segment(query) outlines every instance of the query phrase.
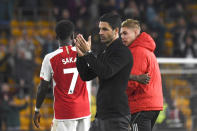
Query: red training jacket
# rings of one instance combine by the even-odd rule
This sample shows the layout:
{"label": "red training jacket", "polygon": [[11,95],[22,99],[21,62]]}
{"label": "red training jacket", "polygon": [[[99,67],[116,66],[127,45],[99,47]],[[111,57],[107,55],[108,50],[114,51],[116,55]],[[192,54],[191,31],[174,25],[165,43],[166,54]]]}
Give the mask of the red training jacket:
{"label": "red training jacket", "polygon": [[155,54],[154,56],[154,51],[156,46],[154,41],[151,36],[144,32],[137,37],[129,47],[129,48],[132,53],[133,57],[133,63],[134,61],[133,67],[130,74],[137,75],[139,75],[147,73],[149,74],[151,78],[149,84],[145,85],[146,84],[141,84],[137,82],[133,81],[129,81],[128,83],[128,87],[127,92],[129,103],[131,114],[143,111],[160,110],[164,109],[163,108],[163,98],[162,87],[161,76],[159,66]]}

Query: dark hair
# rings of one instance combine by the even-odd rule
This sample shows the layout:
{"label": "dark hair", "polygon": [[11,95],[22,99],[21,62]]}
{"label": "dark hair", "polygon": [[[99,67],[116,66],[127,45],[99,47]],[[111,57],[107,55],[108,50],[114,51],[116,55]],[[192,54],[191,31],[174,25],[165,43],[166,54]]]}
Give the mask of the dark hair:
{"label": "dark hair", "polygon": [[57,39],[62,40],[62,41],[67,39],[72,36],[72,35],[74,32],[74,28],[75,28],[73,23],[71,21],[67,20],[63,20],[59,21],[56,25],[56,26],[55,30]]}
{"label": "dark hair", "polygon": [[99,21],[104,22],[110,23],[108,24],[113,28],[111,29],[120,28],[121,24],[121,19],[119,15],[114,13],[107,13],[103,15],[102,15],[99,20]]}

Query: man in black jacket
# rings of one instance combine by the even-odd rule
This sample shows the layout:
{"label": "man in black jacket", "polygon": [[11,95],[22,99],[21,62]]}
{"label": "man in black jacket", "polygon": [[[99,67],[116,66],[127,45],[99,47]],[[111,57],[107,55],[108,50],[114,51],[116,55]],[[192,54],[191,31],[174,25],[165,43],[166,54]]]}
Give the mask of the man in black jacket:
{"label": "man in black jacket", "polygon": [[75,42],[77,49],[78,54],[77,61],[77,68],[82,79],[82,80],[87,81],[91,80],[96,77],[100,78],[99,79],[99,87],[97,95],[97,111],[95,121],[93,122],[89,131],[129,131],[129,122],[130,118],[129,114],[128,99],[125,93],[126,88],[133,62],[132,60],[132,56],[130,52],[126,46],[124,46],[119,38],[119,31],[121,23],[120,17],[115,14],[109,13],[104,15],[100,18],[99,25],[99,33],[102,44],[106,44],[105,50],[101,53],[96,56],[91,50],[91,42],[90,37],[87,42],[81,34],[77,35]]}

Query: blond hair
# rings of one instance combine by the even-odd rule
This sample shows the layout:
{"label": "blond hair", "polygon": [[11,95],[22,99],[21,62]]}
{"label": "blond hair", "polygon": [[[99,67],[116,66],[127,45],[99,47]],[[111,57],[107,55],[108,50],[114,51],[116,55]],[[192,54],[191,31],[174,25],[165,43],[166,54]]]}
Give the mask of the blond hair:
{"label": "blond hair", "polygon": [[130,19],[128,19],[122,22],[121,27],[133,28],[137,28],[137,29],[141,30],[140,24],[138,20]]}

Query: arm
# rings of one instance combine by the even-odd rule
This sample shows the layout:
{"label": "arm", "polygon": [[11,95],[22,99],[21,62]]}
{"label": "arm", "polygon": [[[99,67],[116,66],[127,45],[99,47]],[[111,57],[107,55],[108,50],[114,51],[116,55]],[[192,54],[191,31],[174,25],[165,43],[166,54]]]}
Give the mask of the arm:
{"label": "arm", "polygon": [[20,111],[21,110],[25,109],[28,105],[28,103],[26,101],[25,104],[20,105],[16,104],[13,100],[10,104],[11,108],[15,108],[15,109]]}
{"label": "arm", "polygon": [[37,128],[39,128],[40,119],[41,115],[40,116],[39,110],[44,100],[48,90],[51,78],[52,78],[52,74],[51,72],[52,68],[50,62],[49,57],[50,56],[46,55],[42,63],[41,72],[40,70],[40,75],[41,81],[38,88],[36,102],[36,106],[34,116],[34,123]]}
{"label": "arm", "polygon": [[140,75],[134,75],[130,74],[129,79],[129,80],[136,81],[142,84],[148,84],[150,80],[150,75],[149,77],[148,73]]}
{"label": "arm", "polygon": [[36,102],[36,109],[34,114],[34,118],[32,119],[34,119],[34,123],[37,128],[39,128],[40,118],[41,116],[39,110],[44,100],[48,90],[49,86],[49,82],[44,80],[41,80],[40,84],[38,88]]}
{"label": "arm", "polygon": [[97,76],[95,72],[90,68],[89,68],[87,63],[86,63],[85,59],[84,59],[81,57],[77,57],[77,60],[76,65],[81,78],[83,81],[88,81],[93,79]]}
{"label": "arm", "polygon": [[[76,47],[78,56],[77,54],[77,60],[76,65],[81,78],[84,81],[88,81],[94,79],[97,75],[89,66],[89,65],[84,58],[85,54],[85,52],[87,52],[91,50],[91,38],[90,36],[87,43],[82,37],[81,35],[78,35],[76,39],[74,40]],[[87,44],[83,47],[85,47],[85,50],[82,48],[80,42],[83,39],[84,41],[83,45],[84,44]]]}
{"label": "arm", "polygon": [[100,59],[95,58],[94,55],[90,54],[84,56],[84,58],[90,66],[99,77],[103,79],[107,79],[113,76],[123,68],[127,64],[132,60],[132,58],[128,58],[130,52],[124,52],[126,51],[118,48],[115,48],[108,54],[104,56]]}
{"label": "arm", "polygon": [[[75,42],[76,44],[79,56],[83,58],[89,66],[100,78],[107,79],[111,77],[117,73],[120,70],[127,64],[131,61],[132,58],[128,58],[128,56],[130,56],[129,51],[126,51],[122,48],[115,48],[106,54],[100,59],[96,57],[91,53],[89,53],[87,52],[91,50],[90,49],[91,41],[90,40],[86,41],[83,37],[82,35],[78,35]],[[116,44],[115,42],[114,44]],[[126,58],[128,59],[125,59]]]}

